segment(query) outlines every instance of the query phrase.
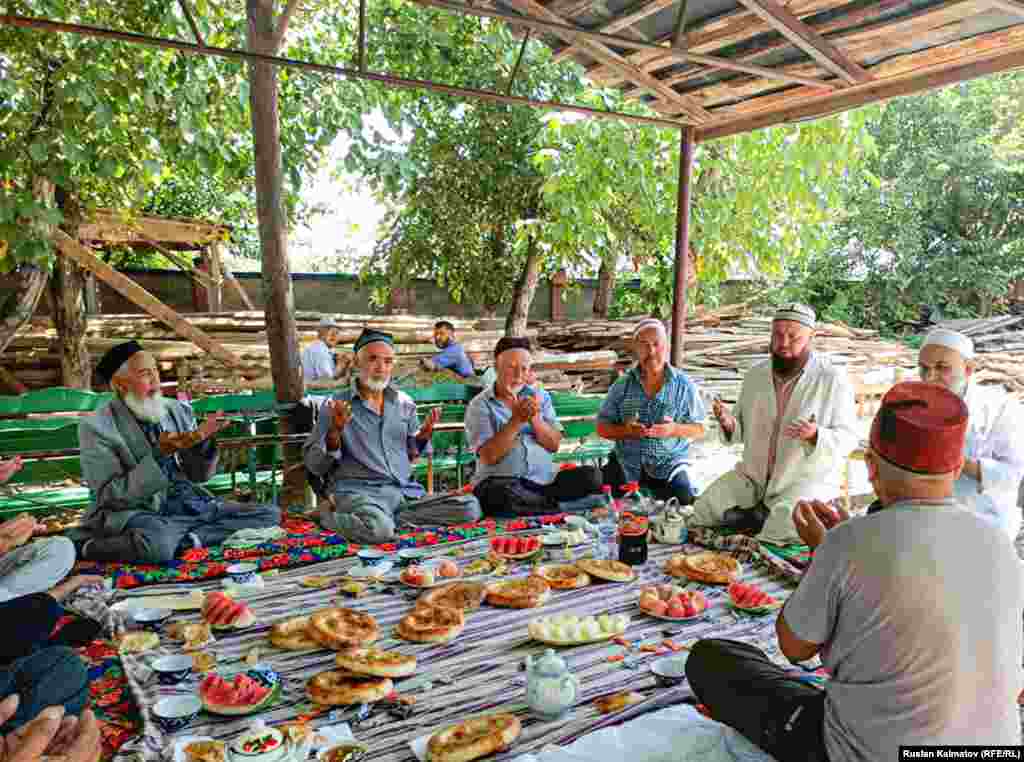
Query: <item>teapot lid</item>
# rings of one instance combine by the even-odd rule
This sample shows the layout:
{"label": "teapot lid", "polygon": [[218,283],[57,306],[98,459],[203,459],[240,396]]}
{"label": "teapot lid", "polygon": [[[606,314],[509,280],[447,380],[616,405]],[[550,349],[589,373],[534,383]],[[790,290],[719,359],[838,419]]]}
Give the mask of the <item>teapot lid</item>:
{"label": "teapot lid", "polygon": [[567,667],[563,659],[558,656],[553,649],[548,648],[544,653],[543,656],[534,663],[533,671],[541,676],[548,677],[554,677],[562,675],[567,671]]}

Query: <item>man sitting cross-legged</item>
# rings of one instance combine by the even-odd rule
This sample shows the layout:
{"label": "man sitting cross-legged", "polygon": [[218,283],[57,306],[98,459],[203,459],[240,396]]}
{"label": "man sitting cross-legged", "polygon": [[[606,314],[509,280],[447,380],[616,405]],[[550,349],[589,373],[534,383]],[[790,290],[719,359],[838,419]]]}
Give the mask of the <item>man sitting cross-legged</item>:
{"label": "man sitting cross-legged", "polygon": [[480,519],[479,505],[473,496],[442,496],[416,505],[426,492],[412,477],[412,464],[428,447],[440,410],[435,409],[421,427],[418,422],[415,404],[409,396],[390,385],[395,354],[391,334],[365,329],[355,343],[355,365],[358,375],[350,387],[340,391],[322,405],[317,426],[304,445],[304,462],[309,471],[323,480],[334,505],[325,504],[320,511],[322,525],[361,545],[392,542],[397,523],[444,525],[469,523]]}
{"label": "man sitting cross-legged", "polygon": [[758,532],[758,539],[783,544],[799,541],[790,517],[797,498],[829,500],[839,495],[841,466],[858,443],[854,390],[843,371],[812,350],[815,316],[811,307],[792,303],[777,310],[772,325],[770,361],[746,372],[734,414],[730,414],[718,400],[712,407],[726,443],[743,442],[743,455],[736,467],[712,483],[694,504],[693,523],[699,526],[726,526]]}
{"label": "man sitting cross-legged", "polygon": [[886,393],[872,426],[867,461],[869,477],[882,506],[876,513],[852,519],[818,501],[800,502],[793,513],[795,528],[814,553],[809,569],[775,621],[780,651],[794,664],[820,655],[831,676],[823,692],[791,676],[751,645],[727,640],[700,640],[692,649],[685,670],[693,691],[715,719],[732,726],[780,760],[863,762],[898,759],[901,745],[1018,745],[1021,735],[1017,696],[1021,687],[1023,590],[1019,560],[1012,544],[998,528],[952,499],[953,486],[961,471],[968,412],[961,398],[939,385],[904,382]]}
{"label": "man sitting cross-legged", "polygon": [[213,438],[227,423],[220,414],[211,415],[197,428],[190,405],[162,396],[156,362],[136,341],[115,346],[99,362],[96,373],[110,382],[116,397],[93,414],[82,418],[79,427],[82,473],[94,496],[95,504],[82,521],[80,556],[85,559],[134,563],[159,563],[169,561],[185,549],[218,544],[240,529],[263,528],[278,525],[281,513],[275,505],[251,505],[218,499],[194,483],[207,481],[214,474],[219,455]]}
{"label": "man sitting cross-legged", "polygon": [[544,391],[527,385],[531,363],[529,339],[505,337],[498,341],[495,350],[496,381],[473,399],[467,407],[465,421],[467,441],[477,456],[474,491],[487,515],[521,515],[551,513],[572,509],[571,503],[601,493],[601,474],[597,468],[587,466],[556,472],[552,456],[559,449],[562,433],[550,396]]}

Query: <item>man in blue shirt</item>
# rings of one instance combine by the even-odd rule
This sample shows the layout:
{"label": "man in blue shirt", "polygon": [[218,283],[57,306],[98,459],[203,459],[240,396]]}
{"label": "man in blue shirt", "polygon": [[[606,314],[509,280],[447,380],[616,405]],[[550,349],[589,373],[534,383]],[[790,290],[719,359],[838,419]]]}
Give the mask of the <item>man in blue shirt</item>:
{"label": "man in blue shirt", "polygon": [[429,359],[421,359],[421,365],[424,369],[433,371],[448,369],[463,378],[473,377],[475,373],[473,365],[461,344],[455,343],[455,329],[453,324],[445,319],[435,324],[433,333],[434,343],[441,351]]}
{"label": "man in blue shirt", "polygon": [[395,354],[392,335],[366,328],[355,343],[355,367],[358,373],[352,384],[323,403],[316,427],[303,447],[306,469],[324,480],[330,500],[321,509],[321,523],[351,541],[362,544],[378,544],[393,541],[397,523],[444,525],[470,523],[480,518],[479,504],[473,496],[452,496],[429,499],[429,504],[417,504],[426,495],[423,487],[412,479],[412,464],[428,447],[439,413],[436,408],[420,427],[413,399],[390,385]]}
{"label": "man in blue shirt", "polygon": [[529,339],[507,337],[500,340],[495,349],[496,381],[473,399],[467,407],[465,419],[466,435],[470,446],[477,456],[474,493],[479,499],[484,512],[493,515],[551,513],[566,509],[564,503],[600,493],[601,477],[599,469],[585,466],[557,472],[551,455],[559,450],[562,433],[550,396],[544,391],[526,385],[531,363]]}
{"label": "man in blue shirt", "polygon": [[615,442],[615,450],[604,470],[604,481],[616,488],[627,482],[637,482],[663,501],[675,496],[682,505],[690,505],[694,500],[694,491],[687,474],[685,461],[691,440],[703,438],[705,409],[696,385],[681,371],[668,364],[668,341],[665,327],[659,320],[649,319],[638,323],[633,335],[637,364],[613,384],[598,416],[598,434]]}

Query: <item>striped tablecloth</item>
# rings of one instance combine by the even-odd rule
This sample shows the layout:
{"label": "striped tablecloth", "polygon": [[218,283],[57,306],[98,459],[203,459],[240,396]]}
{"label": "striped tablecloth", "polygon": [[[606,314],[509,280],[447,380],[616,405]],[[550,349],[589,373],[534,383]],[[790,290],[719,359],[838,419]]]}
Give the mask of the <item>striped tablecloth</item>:
{"label": "striped tablecloth", "polygon": [[[417,675],[395,683],[398,691],[416,696],[415,711],[405,720],[380,711],[353,728],[357,739],[371,748],[369,759],[390,762],[414,759],[408,741],[474,714],[503,709],[516,710],[523,722],[523,733],[513,749],[494,758],[500,760],[553,743],[563,744],[597,728],[683,701],[691,692],[686,684],[672,688],[657,688],[647,664],[656,656],[632,648],[624,662],[608,662],[608,657],[626,652],[621,646],[609,643],[559,649],[572,671],[582,681],[575,709],[557,722],[538,720],[526,711],[524,658],[547,648],[527,638],[527,623],[537,616],[571,612],[576,614],[627,613],[633,616],[626,637],[636,645],[661,642],[670,623],[643,616],[638,607],[639,588],[644,584],[664,582],[663,564],[678,546],[651,545],[650,561],[640,569],[639,580],[629,584],[599,583],[578,590],[555,591],[550,601],[540,609],[514,610],[486,606],[468,615],[465,630],[454,642],[441,645],[417,645],[391,638],[392,625],[414,605],[403,593],[413,591],[396,584],[400,592],[381,592],[340,604],[375,615],[384,634],[378,645],[418,657]],[[222,668],[236,668],[253,647],[261,648],[261,661],[279,672],[285,680],[282,698],[260,717],[270,725],[316,711],[306,697],[304,687],[309,677],[334,667],[334,652],[287,653],[272,648],[266,638],[273,622],[339,603],[336,591],[303,588],[298,582],[307,574],[340,574],[355,563],[351,558],[288,571],[267,579],[263,592],[246,597],[257,616],[258,625],[231,635],[222,635],[212,648]],[[683,625],[673,639],[682,644],[704,637],[727,637],[749,642],[763,648],[781,664],[785,662],[775,645],[774,615],[757,618],[731,613],[723,587],[697,586],[710,599],[706,615]],[[173,643],[164,638],[160,652],[125,658],[125,671],[146,720],[143,736],[125,745],[116,759],[126,760],[137,754],[147,761],[160,759],[173,744],[148,717],[148,710],[163,696],[195,690],[196,680],[174,689],[158,686],[146,664],[159,655],[178,652]],[[180,735],[208,735],[229,740],[247,727],[252,718],[222,718],[203,713]],[[781,599],[788,595],[792,583],[777,575],[775,568],[755,559],[743,563],[743,577]],[[627,689],[643,694],[646,701],[614,715],[599,715],[592,702],[596,697]],[[487,552],[485,541],[463,546],[462,564]],[[332,716],[325,714],[314,720],[315,727],[346,720],[353,711],[344,708]],[[148,588],[146,592],[165,593],[193,587],[177,585]],[[512,567],[512,576],[526,575],[529,564]],[[218,589],[216,582],[199,587]],[[433,684],[422,688],[425,677]]]}

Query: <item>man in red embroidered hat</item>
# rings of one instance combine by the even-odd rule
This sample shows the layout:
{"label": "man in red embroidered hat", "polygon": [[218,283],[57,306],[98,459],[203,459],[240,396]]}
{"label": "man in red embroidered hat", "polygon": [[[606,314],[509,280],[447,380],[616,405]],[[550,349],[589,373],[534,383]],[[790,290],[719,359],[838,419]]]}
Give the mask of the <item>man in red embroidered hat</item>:
{"label": "man in red embroidered hat", "polygon": [[955,481],[961,472],[968,413],[962,398],[942,386],[915,382],[896,385],[886,396],[872,426],[867,462],[870,479],[882,507],[874,514],[852,519],[816,501],[798,503],[792,516],[801,538],[815,551],[812,563],[775,622],[780,651],[794,664],[819,656],[832,677],[821,691],[772,663],[759,649],[730,640],[707,640],[696,643],[685,668],[692,688],[716,719],[732,726],[780,760],[859,762],[898,759],[900,745],[1018,745],[1021,741],[1017,696],[1022,684],[1024,589],[1017,555],[1000,530],[951,498]]}

